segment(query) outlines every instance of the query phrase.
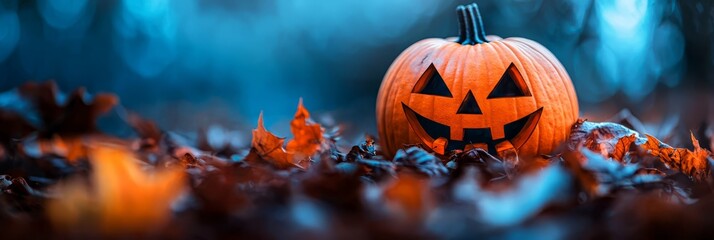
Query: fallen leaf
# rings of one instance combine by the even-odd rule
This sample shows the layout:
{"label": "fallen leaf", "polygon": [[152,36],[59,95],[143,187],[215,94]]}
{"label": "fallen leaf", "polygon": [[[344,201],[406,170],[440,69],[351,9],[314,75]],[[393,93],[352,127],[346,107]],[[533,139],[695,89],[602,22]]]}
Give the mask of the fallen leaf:
{"label": "fallen leaf", "polygon": [[614,146],[612,151],[609,155],[611,158],[621,162],[623,162],[633,143],[637,140],[637,135],[636,137],[633,133],[632,135],[625,136],[618,139]]}
{"label": "fallen leaf", "polygon": [[650,135],[646,135],[647,139],[647,143],[640,145],[652,155],[658,157],[668,167],[680,171],[696,181],[702,181],[709,175],[710,171],[709,161],[710,151],[702,148],[692,132],[690,134],[691,140],[695,149],[691,150],[680,148],[674,148],[660,141],[656,138]]}
{"label": "fallen leaf", "polygon": [[378,181],[386,178],[390,178],[396,175],[396,168],[397,168],[393,162],[385,160],[373,159],[363,159],[359,158],[361,159],[357,159],[355,163],[363,167],[366,171],[366,175],[373,180]]}
{"label": "fallen leaf", "polygon": [[358,159],[369,159],[376,156],[376,152],[374,143],[374,139],[370,136],[367,136],[365,141],[356,146],[353,146],[350,150],[345,156],[343,160],[350,162],[354,162]]}
{"label": "fallen leaf", "polygon": [[647,139],[640,137],[639,133],[619,124],[607,122],[598,123],[580,120],[571,128],[571,132],[568,144],[568,148],[573,151],[578,151],[582,146],[600,154],[608,158],[613,158],[619,161],[623,160],[632,143],[639,144],[644,144]]}
{"label": "fallen leaf", "polygon": [[145,233],[156,229],[167,221],[170,216],[170,206],[172,202],[181,192],[185,186],[183,169],[177,168],[147,172],[141,169],[137,162],[130,152],[112,147],[102,146],[91,149],[90,158],[93,168],[91,176],[91,186],[78,179],[68,182],[58,187],[57,192],[60,197],[50,202],[48,208],[49,217],[55,225],[65,230],[82,229],[108,234],[123,233]]}
{"label": "fallen leaf", "polygon": [[569,148],[573,151],[579,152],[581,148],[585,148],[597,153],[608,159],[610,158],[625,163],[632,145],[639,146],[653,156],[657,157],[659,161],[665,164],[668,168],[680,171],[693,179],[697,181],[702,181],[708,176],[710,169],[708,162],[709,151],[700,147],[699,142],[695,139],[694,135],[690,133],[694,147],[693,151],[681,148],[675,148],[663,143],[653,136],[645,134],[646,137],[640,137],[639,133],[619,124],[605,122],[601,123],[597,123],[580,120],[572,127],[569,143]]}
{"label": "fallen leaf", "polygon": [[402,166],[415,169],[419,172],[426,175],[431,176],[437,176],[446,175],[448,172],[447,168],[444,166],[440,159],[421,148],[417,147],[412,147],[405,149],[399,149],[395,155],[393,160],[398,166]]}
{"label": "fallen leaf", "polygon": [[269,163],[274,166],[283,169],[294,167],[303,168],[299,165],[295,164],[293,154],[286,151],[283,146],[285,139],[276,136],[265,129],[263,121],[263,115],[261,111],[258,121],[258,126],[253,131],[253,135],[251,143],[251,146],[254,150],[256,154]]}
{"label": "fallen leaf", "polygon": [[480,148],[473,148],[463,152],[457,153],[451,157],[453,159],[452,162],[455,166],[454,167],[457,172],[462,172],[466,166],[474,166],[480,170],[481,170],[482,176],[488,181],[496,181],[509,178],[510,174],[516,170],[511,168],[516,166],[510,164]]}
{"label": "fallen leaf", "polygon": [[586,149],[582,149],[581,152],[585,162],[581,165],[582,169],[590,173],[595,180],[595,184],[591,186],[585,186],[591,195],[603,196],[610,193],[615,189],[622,188],[628,188],[638,184],[657,182],[662,180],[663,175],[658,172],[647,169],[641,168],[636,164],[625,163],[614,161],[607,159],[601,155]]}
{"label": "fallen leaf", "polygon": [[[294,118],[291,122],[291,131],[293,135],[293,139],[287,142],[286,151],[293,153],[298,162],[309,163],[309,158],[316,154],[318,152],[326,148],[321,147],[325,144],[323,136],[324,130],[321,126],[310,119],[310,114],[306,108],[304,107],[302,98],[300,98],[297,111],[296,112]],[[303,167],[307,167],[310,165],[302,164]]]}
{"label": "fallen leaf", "polygon": [[89,98],[83,88],[77,89],[67,97],[66,101],[61,101],[61,95],[58,90],[56,84],[52,81],[48,81],[40,84],[32,82],[27,83],[19,88],[20,94],[31,101],[38,112],[42,123],[39,134],[40,138],[51,138],[57,134],[65,136],[68,135],[78,135],[98,132],[96,118],[110,110],[119,102],[118,97],[112,94],[101,93],[94,96],[91,101],[87,101]]}

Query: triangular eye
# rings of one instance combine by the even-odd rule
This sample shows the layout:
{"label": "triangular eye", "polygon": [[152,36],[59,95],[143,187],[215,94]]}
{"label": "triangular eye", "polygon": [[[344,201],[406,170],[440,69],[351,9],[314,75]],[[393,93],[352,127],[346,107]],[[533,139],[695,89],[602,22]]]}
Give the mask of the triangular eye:
{"label": "triangular eye", "polygon": [[486,99],[509,97],[514,97],[531,96],[529,89],[522,76],[518,70],[513,63],[511,63],[499,81],[491,92]]}
{"label": "triangular eye", "polygon": [[482,114],[482,112],[471,90],[469,90],[466,96],[463,100],[457,112],[457,114]]}
{"label": "triangular eye", "polygon": [[453,97],[446,84],[441,76],[436,69],[432,63],[422,75],[413,88],[412,93],[417,93],[438,96],[449,97]]}

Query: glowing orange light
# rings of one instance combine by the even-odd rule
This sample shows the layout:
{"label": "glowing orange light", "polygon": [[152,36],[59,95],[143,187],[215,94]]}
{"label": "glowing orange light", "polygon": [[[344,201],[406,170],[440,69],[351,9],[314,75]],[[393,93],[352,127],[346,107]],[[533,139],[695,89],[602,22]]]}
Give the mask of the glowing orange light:
{"label": "glowing orange light", "polygon": [[166,222],[170,214],[170,204],[181,192],[185,182],[183,170],[174,168],[160,171],[144,171],[138,164],[138,160],[127,151],[108,147],[97,147],[89,149],[89,155],[93,169],[91,177],[91,186],[76,179],[65,184],[58,189],[59,197],[50,204],[49,211],[50,217],[57,226],[69,229],[76,228],[86,229],[93,228],[103,233],[147,232]]}

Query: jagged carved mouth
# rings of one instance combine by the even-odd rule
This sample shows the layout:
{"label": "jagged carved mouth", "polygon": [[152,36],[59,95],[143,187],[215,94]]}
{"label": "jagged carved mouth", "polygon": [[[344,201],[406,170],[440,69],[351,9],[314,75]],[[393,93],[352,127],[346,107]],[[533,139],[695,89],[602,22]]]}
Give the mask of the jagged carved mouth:
{"label": "jagged carved mouth", "polygon": [[494,154],[497,153],[497,145],[507,142],[516,149],[520,148],[528,139],[534,131],[541,116],[543,108],[542,107],[527,115],[504,125],[504,138],[493,139],[490,128],[463,128],[463,139],[459,140],[451,139],[450,126],[435,121],[421,115],[402,102],[403,108],[411,127],[426,145],[431,147],[435,140],[441,138],[449,140],[445,147],[445,151],[458,150],[462,150],[471,145],[480,146],[486,145],[488,151]]}

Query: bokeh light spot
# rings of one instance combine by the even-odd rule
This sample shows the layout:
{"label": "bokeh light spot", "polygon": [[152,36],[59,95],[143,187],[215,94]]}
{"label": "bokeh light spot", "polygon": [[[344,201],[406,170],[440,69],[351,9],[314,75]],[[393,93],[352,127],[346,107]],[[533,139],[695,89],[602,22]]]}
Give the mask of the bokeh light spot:
{"label": "bokeh light spot", "polygon": [[43,19],[48,25],[58,29],[65,29],[72,26],[78,22],[87,12],[88,0],[38,0],[38,9]]}

